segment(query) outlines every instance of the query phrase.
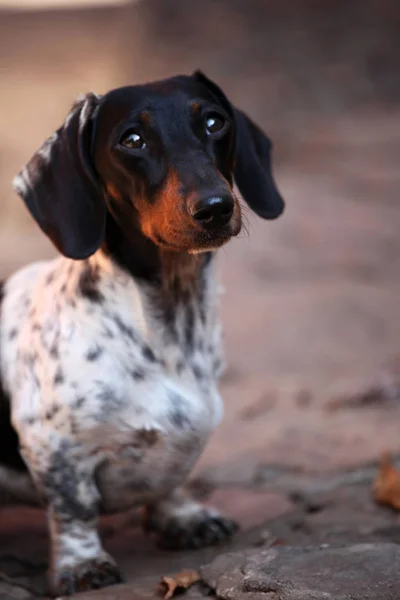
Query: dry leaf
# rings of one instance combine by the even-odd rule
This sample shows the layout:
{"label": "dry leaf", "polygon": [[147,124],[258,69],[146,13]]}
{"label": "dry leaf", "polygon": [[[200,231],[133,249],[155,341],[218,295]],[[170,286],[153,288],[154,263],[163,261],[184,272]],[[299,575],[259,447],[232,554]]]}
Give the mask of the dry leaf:
{"label": "dry leaf", "polygon": [[393,465],[391,457],[389,454],[385,454],[382,458],[381,467],[378,475],[373,485],[373,492],[374,498],[377,503],[387,505],[395,509],[400,511],[400,472]]}
{"label": "dry leaf", "polygon": [[164,593],[165,591],[164,599],[168,600],[174,596],[177,592],[181,592],[188,589],[192,585],[196,582],[200,580],[200,574],[193,570],[184,570],[179,573],[171,577],[167,576],[162,577],[161,586]]}

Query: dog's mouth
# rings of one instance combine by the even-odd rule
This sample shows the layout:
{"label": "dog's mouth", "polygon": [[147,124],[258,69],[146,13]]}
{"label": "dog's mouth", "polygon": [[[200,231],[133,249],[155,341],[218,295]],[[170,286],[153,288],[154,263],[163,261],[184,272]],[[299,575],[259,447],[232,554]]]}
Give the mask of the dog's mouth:
{"label": "dog's mouth", "polygon": [[215,250],[223,246],[233,237],[235,237],[240,233],[242,224],[240,214],[231,219],[229,223],[217,229],[209,230],[203,229],[190,225],[180,230],[170,228],[167,231],[159,232],[152,231],[150,236],[154,243],[164,249],[179,252],[186,252],[193,254]]}
{"label": "dog's mouth", "polygon": [[241,228],[241,220],[238,219],[233,223],[223,227],[217,231],[206,231],[196,232],[196,235],[192,236],[191,245],[186,249],[190,253],[199,253],[218,249],[227,243],[232,237],[236,237],[240,232]]}

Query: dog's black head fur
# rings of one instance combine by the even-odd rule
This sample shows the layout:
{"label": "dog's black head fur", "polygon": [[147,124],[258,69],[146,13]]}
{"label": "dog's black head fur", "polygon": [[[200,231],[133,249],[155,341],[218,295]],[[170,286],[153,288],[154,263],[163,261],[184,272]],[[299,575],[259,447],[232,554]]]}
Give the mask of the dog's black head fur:
{"label": "dog's black head fur", "polygon": [[199,71],[190,76],[179,76],[151,84],[126,87],[114,90],[101,97],[89,94],[76,103],[64,124],[38,151],[16,179],[15,187],[26,203],[33,216],[61,253],[71,258],[82,259],[91,255],[102,245],[111,251],[142,245],[150,253],[162,249],[194,253],[216,249],[241,230],[241,215],[239,203],[233,192],[233,180],[250,208],[263,218],[274,219],[282,213],[284,204],[272,178],[270,158],[271,144],[266,135],[242,112],[234,108],[220,89]]}

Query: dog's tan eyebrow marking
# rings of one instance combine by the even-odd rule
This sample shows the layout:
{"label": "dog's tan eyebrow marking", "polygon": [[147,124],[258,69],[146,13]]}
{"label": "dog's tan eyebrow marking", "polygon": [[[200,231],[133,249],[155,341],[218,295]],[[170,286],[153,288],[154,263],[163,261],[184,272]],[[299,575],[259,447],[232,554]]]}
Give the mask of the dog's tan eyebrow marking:
{"label": "dog's tan eyebrow marking", "polygon": [[139,116],[139,117],[141,121],[144,125],[149,125],[151,121],[151,115],[146,111],[142,111]]}
{"label": "dog's tan eyebrow marking", "polygon": [[191,103],[191,107],[192,111],[193,114],[197,114],[200,110],[201,108],[201,104],[199,103],[201,102],[195,101]]}

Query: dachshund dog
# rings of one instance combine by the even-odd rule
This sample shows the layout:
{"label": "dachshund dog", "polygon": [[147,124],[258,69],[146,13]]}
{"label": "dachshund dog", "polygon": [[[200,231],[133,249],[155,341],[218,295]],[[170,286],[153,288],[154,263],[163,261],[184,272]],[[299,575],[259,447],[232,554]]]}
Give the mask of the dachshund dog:
{"label": "dachshund dog", "polygon": [[214,510],[188,499],[181,487],[223,414],[217,382],[223,366],[218,315],[218,288],[215,275],[215,250],[240,232],[242,219],[236,188],[253,212],[265,219],[276,219],[285,207],[271,175],[271,143],[265,134],[241,111],[234,108],[220,88],[199,71],[190,76],[178,76],[150,84],[122,87],[100,96],[90,93],[77,100],[62,126],[37,151],[13,183],[36,222],[62,255],[54,260],[31,264],[9,277],[1,286],[0,327],[0,483],[13,496],[27,502],[40,501],[47,507],[51,543],[50,586],[53,595],[68,595],[84,589],[95,589],[121,581],[120,569],[102,547],[97,528],[99,515],[144,505],[144,526],[164,548],[192,548],[220,542],[233,534],[237,525]]}

